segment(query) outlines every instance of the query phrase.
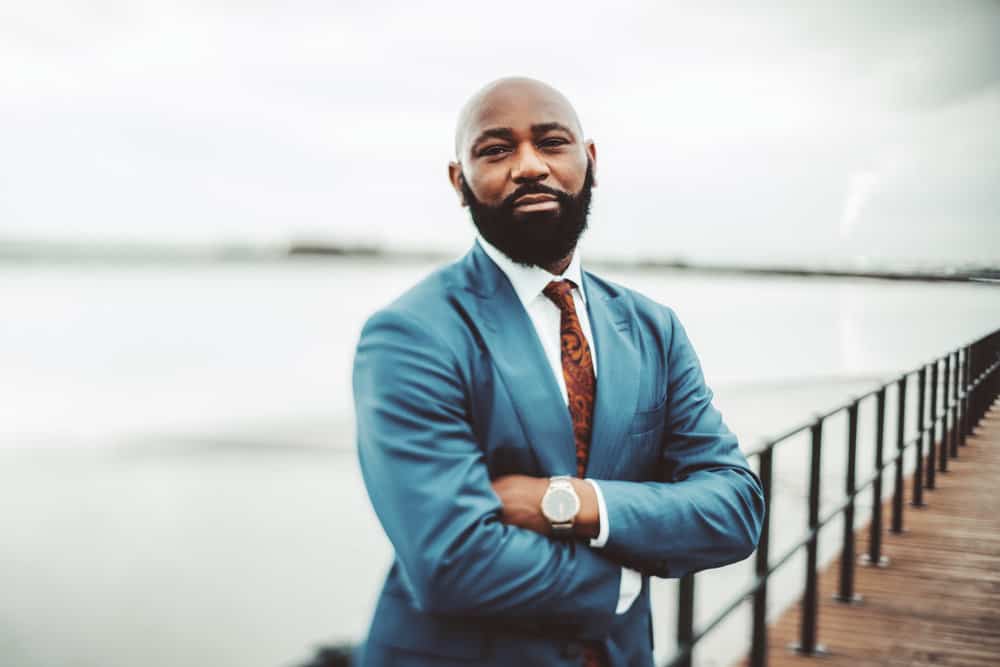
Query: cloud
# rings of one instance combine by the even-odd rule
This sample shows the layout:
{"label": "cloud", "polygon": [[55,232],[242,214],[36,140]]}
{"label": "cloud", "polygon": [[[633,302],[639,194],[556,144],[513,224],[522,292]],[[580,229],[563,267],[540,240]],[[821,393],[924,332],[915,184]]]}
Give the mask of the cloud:
{"label": "cloud", "polygon": [[[887,3],[784,6],[780,11],[709,3],[684,5],[644,2],[625,11],[603,4],[565,6],[514,1],[503,13],[476,5],[448,3],[260,3],[236,13],[226,3],[154,0],[144,3],[37,3],[0,9],[0,235],[31,237],[261,239],[367,233],[400,245],[461,248],[471,236],[463,211],[456,206],[444,177],[455,114],[467,95],[491,78],[516,72],[550,80],[573,100],[599,149],[601,178],[592,239],[607,253],[661,252],[692,257],[753,259],[784,251],[795,257],[833,248],[842,237],[885,245],[906,215],[972,229],[1000,211],[1000,190],[992,180],[1000,154],[980,149],[996,133],[997,5]],[[929,254],[983,252],[983,245],[964,242],[957,250],[931,246],[906,251]],[[886,173],[878,156],[901,146],[898,164]]]}

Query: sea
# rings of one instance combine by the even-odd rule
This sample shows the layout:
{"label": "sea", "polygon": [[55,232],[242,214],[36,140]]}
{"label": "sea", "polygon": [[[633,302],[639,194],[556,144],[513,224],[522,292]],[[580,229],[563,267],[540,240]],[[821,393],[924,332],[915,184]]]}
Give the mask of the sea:
{"label": "sea", "polygon": [[[18,667],[216,666],[267,667],[304,665],[319,646],[362,641],[393,552],[365,495],[355,451],[350,376],[355,343],[365,319],[441,263],[350,257],[261,262],[102,265],[94,262],[0,264],[0,665]],[[595,272],[674,308],[687,330],[724,416],[750,457],[773,438],[1000,327],[1000,288],[979,284],[723,274],[675,270],[617,268]],[[802,538],[806,528],[808,441],[799,433],[776,449],[772,555],[776,558]],[[751,561],[696,576],[696,624],[703,626],[750,581]],[[750,610],[745,603],[698,646],[695,665],[727,666],[747,651]],[[824,512],[843,500],[847,421],[838,413],[824,427],[822,498]],[[675,649],[676,581],[653,582],[655,654],[662,661]],[[802,591],[803,558],[791,557],[771,587],[770,617],[790,607]],[[874,403],[869,396],[860,402],[859,480],[873,472]],[[819,535],[823,562],[837,555],[841,525],[833,520]],[[889,390],[886,443],[894,443],[895,392]],[[873,499],[859,498],[857,525],[865,524]]]}

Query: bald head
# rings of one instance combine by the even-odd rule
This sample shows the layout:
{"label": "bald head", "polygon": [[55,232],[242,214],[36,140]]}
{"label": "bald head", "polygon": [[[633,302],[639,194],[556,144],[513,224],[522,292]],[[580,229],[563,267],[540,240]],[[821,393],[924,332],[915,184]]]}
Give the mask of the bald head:
{"label": "bald head", "polygon": [[455,136],[456,160],[448,165],[449,180],[462,205],[469,207],[471,217],[482,237],[517,263],[543,267],[559,276],[569,262],[578,239],[586,227],[592,187],[596,184],[596,149],[593,142],[584,139],[577,114],[565,96],[547,84],[527,78],[504,78],[489,84],[472,96],[460,113]]}
{"label": "bald head", "polygon": [[582,140],[582,127],[575,111],[567,98],[556,89],[541,81],[524,77],[506,77],[489,83],[473,95],[462,108],[457,121],[455,135],[455,153],[457,162],[464,162],[471,145],[485,129],[504,127],[504,119],[513,116],[529,116],[543,123],[555,123],[566,125]]}

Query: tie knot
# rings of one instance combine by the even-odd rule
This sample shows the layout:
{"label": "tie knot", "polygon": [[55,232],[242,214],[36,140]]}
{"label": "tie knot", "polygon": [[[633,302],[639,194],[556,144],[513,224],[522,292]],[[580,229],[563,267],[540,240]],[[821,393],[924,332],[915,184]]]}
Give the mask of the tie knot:
{"label": "tie knot", "polygon": [[571,293],[574,286],[573,282],[569,280],[563,280],[559,281],[550,281],[543,290],[543,294],[553,302],[561,310],[569,309],[573,311],[573,303]]}

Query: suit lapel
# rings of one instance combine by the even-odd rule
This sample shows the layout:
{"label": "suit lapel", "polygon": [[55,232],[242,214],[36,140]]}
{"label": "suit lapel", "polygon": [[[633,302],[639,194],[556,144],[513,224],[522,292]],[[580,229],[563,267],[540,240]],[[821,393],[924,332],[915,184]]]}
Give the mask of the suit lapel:
{"label": "suit lapel", "polygon": [[571,419],[550,366],[532,322],[505,275],[482,250],[477,243],[467,257],[469,275],[467,277],[469,288],[476,296],[478,319],[482,324],[480,331],[497,370],[505,383],[527,439],[527,444],[534,452],[539,465],[539,472],[544,475],[575,475],[575,450]]}
{"label": "suit lapel", "polygon": [[588,311],[598,362],[596,400],[587,476],[596,479],[607,478],[615,469],[618,456],[637,402],[639,383],[640,361],[632,336],[631,317],[622,294],[611,294],[599,289],[592,278],[584,271],[583,280],[587,295]]}

